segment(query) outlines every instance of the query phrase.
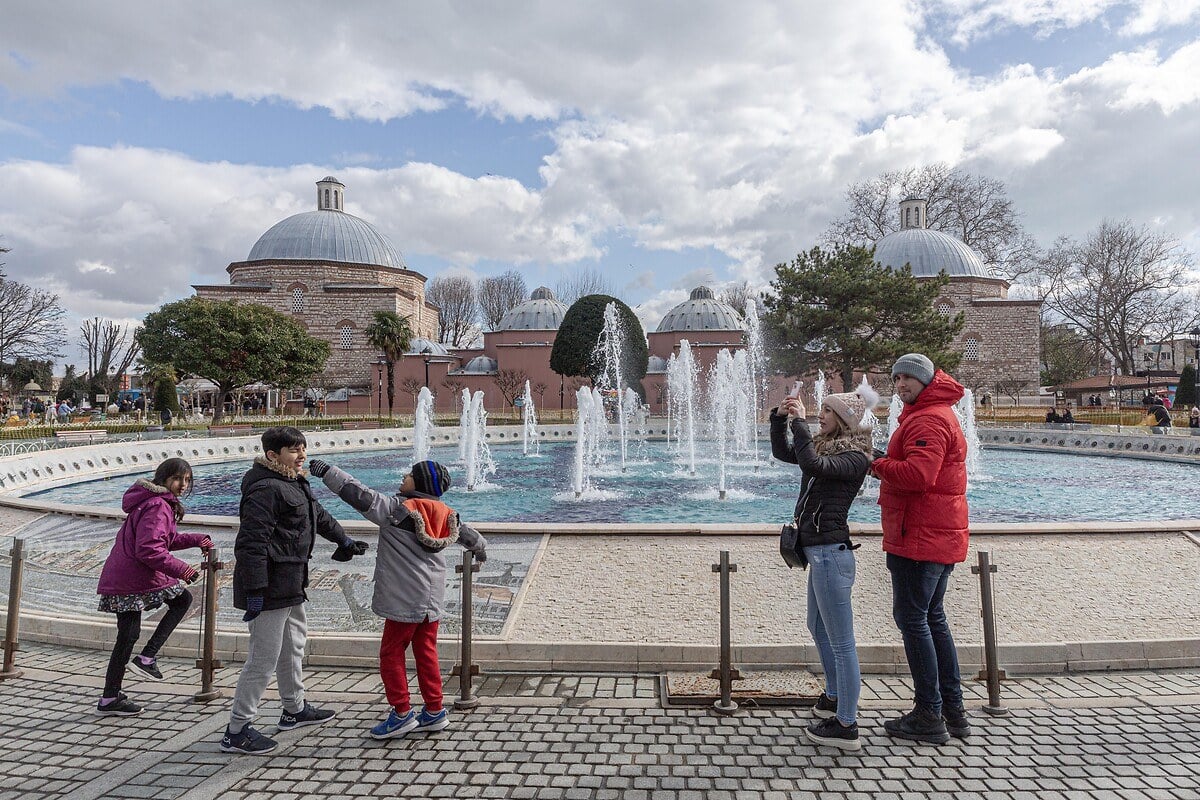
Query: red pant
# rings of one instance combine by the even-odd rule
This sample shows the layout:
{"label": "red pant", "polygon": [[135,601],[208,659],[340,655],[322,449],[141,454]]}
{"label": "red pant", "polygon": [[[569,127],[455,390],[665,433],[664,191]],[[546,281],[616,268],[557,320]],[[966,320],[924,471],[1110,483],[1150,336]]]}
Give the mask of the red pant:
{"label": "red pant", "polygon": [[380,672],[388,702],[400,714],[405,714],[412,709],[405,660],[405,651],[411,643],[417,671],[418,683],[427,710],[436,714],[443,706],[442,683],[436,646],[439,621],[429,621],[418,623],[405,623],[386,619],[380,649]]}

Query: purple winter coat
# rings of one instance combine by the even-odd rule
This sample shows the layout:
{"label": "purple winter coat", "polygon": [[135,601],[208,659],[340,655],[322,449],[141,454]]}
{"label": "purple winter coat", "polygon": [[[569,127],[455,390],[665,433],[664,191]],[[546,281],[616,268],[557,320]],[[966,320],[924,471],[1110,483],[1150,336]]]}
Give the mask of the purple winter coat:
{"label": "purple winter coat", "polygon": [[198,547],[208,537],[203,534],[178,533],[174,509],[177,501],[169,490],[144,479],[139,479],[124,494],[122,506],[127,515],[103,568],[97,590],[98,595],[130,595],[151,592],[173,585],[187,573],[189,564],[171,555],[169,551]]}

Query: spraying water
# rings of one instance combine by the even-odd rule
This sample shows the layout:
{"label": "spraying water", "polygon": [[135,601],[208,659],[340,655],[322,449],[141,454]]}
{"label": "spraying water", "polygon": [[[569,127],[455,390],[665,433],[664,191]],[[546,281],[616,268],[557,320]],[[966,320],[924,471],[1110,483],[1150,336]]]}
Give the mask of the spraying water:
{"label": "spraying water", "polygon": [[719,469],[718,478],[718,496],[722,501],[727,497],[727,466],[731,445],[736,441],[737,421],[737,383],[740,376],[733,357],[728,349],[721,349],[718,354],[717,359],[710,373],[709,385],[712,431],[717,443]]}
{"label": "spraying water", "polygon": [[608,303],[604,313],[604,326],[597,344],[596,356],[603,365],[603,371],[597,381],[598,386],[615,398],[615,406],[620,447],[620,460],[622,472],[626,470],[627,452],[627,431],[625,409],[623,398],[625,388],[622,364],[623,329],[616,303]]}
{"label": "spraying water", "polygon": [[434,403],[434,398],[428,387],[423,387],[418,394],[413,431],[414,450],[413,459],[414,463],[428,460],[431,440],[434,427],[433,407]]}
{"label": "spraying water", "polygon": [[755,469],[758,470],[758,425],[763,403],[769,392],[769,378],[766,361],[766,354],[756,300],[752,298],[746,303],[746,348],[747,352],[751,409],[751,422]]}
{"label": "spraying water", "polygon": [[696,441],[698,368],[693,357],[689,341],[685,339],[680,341],[678,357],[674,357],[669,363],[668,381],[671,403],[675,413],[676,438],[681,451],[685,455],[690,475],[696,473]]}
{"label": "spraying water", "polygon": [[469,389],[463,388],[461,395],[461,407],[458,444],[459,448],[459,461],[465,465],[467,461],[468,444],[469,432],[471,424],[471,393]]}
{"label": "spraying water", "polygon": [[533,440],[535,456],[540,453],[540,443],[537,430],[537,419],[531,391],[530,380],[525,382],[522,408],[523,414],[522,446],[524,455],[529,455],[529,442]]}
{"label": "spraying water", "polygon": [[826,379],[823,371],[818,370],[817,377],[814,383],[814,397],[817,411],[819,411],[823,405],[823,401],[826,395]]}
{"label": "spraying water", "polygon": [[580,498],[589,484],[588,465],[588,426],[592,413],[592,392],[586,387],[580,387],[577,392],[576,429],[576,445],[574,459],[573,479],[572,483],[574,492],[576,498]]}
{"label": "spraying water", "polygon": [[484,408],[484,392],[476,391],[469,404],[469,422],[467,430],[466,462],[467,482],[467,491],[474,491],[476,487],[483,483],[486,477],[495,473],[496,466],[486,441],[486,426],[487,414]]}
{"label": "spraying water", "polygon": [[955,406],[955,411],[961,425],[967,446],[966,468],[968,480],[973,480],[983,475],[981,451],[981,447],[976,424],[974,398],[972,389],[965,389],[963,396]]}

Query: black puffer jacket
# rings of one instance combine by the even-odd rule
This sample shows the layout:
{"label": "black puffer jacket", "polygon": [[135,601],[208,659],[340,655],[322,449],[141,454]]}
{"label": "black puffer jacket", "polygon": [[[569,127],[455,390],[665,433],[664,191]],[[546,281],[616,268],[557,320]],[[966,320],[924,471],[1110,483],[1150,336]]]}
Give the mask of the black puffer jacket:
{"label": "black puffer jacket", "polygon": [[803,474],[800,494],[793,514],[799,522],[801,546],[809,546],[850,542],[846,515],[864,480],[871,460],[865,452],[854,450],[823,456],[817,454],[812,436],[806,423],[797,417],[791,420],[793,443],[789,449],[786,439],[787,416],[779,414],[777,409],[772,409],[770,417],[772,452],[777,460],[800,465]]}
{"label": "black puffer jacket", "polygon": [[317,501],[306,478],[259,457],[243,478],[239,529],[235,540],[234,607],[245,610],[247,596],[264,597],[264,610],[286,608],[303,603],[307,598],[304,590],[308,584],[308,567],[317,534],[336,544],[342,544],[349,540],[340,524]]}

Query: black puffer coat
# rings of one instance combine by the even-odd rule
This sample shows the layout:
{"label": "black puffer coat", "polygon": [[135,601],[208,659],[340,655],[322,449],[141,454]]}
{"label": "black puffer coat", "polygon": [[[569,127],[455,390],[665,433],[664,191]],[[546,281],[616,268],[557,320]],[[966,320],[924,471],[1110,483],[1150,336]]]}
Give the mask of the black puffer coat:
{"label": "black puffer coat", "polygon": [[812,436],[806,423],[797,417],[791,420],[793,443],[789,449],[786,439],[787,416],[779,414],[777,409],[771,409],[770,430],[773,456],[778,460],[799,465],[802,471],[801,491],[794,512],[800,528],[800,544],[804,547],[849,542],[850,536],[847,521],[848,511],[864,480],[870,464],[870,457],[859,449],[823,456],[817,454]]}
{"label": "black puffer coat", "polygon": [[264,610],[287,608],[303,603],[307,598],[304,590],[308,584],[308,567],[317,534],[336,544],[342,544],[349,540],[340,524],[316,500],[304,475],[268,462],[259,457],[243,478],[239,529],[235,540],[234,607],[245,610],[247,596],[264,597]]}

